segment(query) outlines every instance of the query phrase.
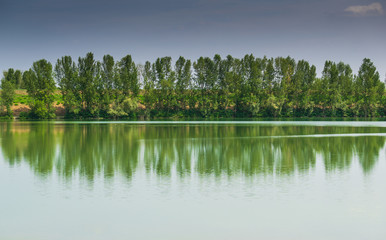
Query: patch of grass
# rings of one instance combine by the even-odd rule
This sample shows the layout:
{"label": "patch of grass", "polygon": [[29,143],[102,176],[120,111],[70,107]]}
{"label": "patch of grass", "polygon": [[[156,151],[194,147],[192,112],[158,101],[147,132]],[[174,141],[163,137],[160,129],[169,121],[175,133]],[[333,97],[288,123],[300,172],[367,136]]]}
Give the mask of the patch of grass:
{"label": "patch of grass", "polygon": [[56,102],[62,102],[63,100],[62,95],[60,94],[54,94],[54,98]]}
{"label": "patch of grass", "polygon": [[30,100],[29,96],[27,95],[20,94],[16,94],[14,100],[14,104],[28,104],[28,103]]}

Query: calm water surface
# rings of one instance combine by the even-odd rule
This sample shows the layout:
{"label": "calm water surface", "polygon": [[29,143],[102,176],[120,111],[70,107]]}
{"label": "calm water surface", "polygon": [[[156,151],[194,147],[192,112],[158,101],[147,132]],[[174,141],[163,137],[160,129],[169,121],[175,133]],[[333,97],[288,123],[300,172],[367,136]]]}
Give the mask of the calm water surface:
{"label": "calm water surface", "polygon": [[385,240],[386,235],[386,122],[0,122],[0,239],[50,239],[185,239],[324,239],[361,239]]}

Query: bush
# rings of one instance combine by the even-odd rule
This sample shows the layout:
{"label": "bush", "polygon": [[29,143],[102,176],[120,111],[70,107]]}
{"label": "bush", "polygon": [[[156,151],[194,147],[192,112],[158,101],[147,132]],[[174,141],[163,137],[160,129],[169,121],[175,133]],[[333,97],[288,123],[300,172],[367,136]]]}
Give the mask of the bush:
{"label": "bush", "polygon": [[40,119],[50,119],[55,118],[55,116],[54,109],[51,107],[47,108],[47,107],[43,101],[37,100],[36,100],[32,106],[31,111],[30,117]]}
{"label": "bush", "polygon": [[29,113],[27,112],[21,112],[19,116],[20,119],[26,119],[30,118],[29,115]]}
{"label": "bush", "polygon": [[135,114],[137,111],[138,106],[138,102],[137,99],[125,98],[123,102],[122,103],[122,108],[125,113],[130,116],[135,115]]}

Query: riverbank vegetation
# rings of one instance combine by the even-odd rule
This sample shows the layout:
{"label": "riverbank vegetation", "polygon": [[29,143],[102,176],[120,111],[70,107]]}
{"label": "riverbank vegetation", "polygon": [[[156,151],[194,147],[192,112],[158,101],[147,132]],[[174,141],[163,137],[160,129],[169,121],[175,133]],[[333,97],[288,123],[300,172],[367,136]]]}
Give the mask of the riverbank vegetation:
{"label": "riverbank vegetation", "polygon": [[[153,62],[148,61],[144,64],[136,64],[129,54],[117,62],[111,55],[105,55],[101,61],[96,60],[91,52],[84,56],[75,61],[69,55],[58,59],[54,66],[45,59],[34,62],[31,68],[25,71],[10,69],[4,72],[1,84],[1,114],[10,118],[13,114],[13,109],[18,103],[26,105],[20,116],[26,118],[49,119],[59,115],[74,119],[95,118],[120,119],[183,118],[279,117],[378,117],[386,116],[386,102],[385,83],[381,81],[380,76],[370,59],[364,59],[358,73],[355,76],[349,64],[326,61],[320,79],[316,74],[316,67],[305,60],[297,61],[291,57],[257,58],[252,55],[247,55],[240,59],[228,55],[225,59],[216,54],[213,58],[201,57],[193,62],[180,56],[174,63],[170,57],[162,57]],[[15,89],[24,89],[27,94],[15,94]]]}

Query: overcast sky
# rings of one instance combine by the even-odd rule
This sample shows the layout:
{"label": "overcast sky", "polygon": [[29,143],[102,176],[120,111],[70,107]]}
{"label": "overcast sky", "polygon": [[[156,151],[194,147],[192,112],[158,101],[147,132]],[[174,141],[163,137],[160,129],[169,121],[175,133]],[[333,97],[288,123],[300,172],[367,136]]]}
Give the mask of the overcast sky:
{"label": "overcast sky", "polygon": [[375,63],[384,81],[386,70],[386,0],[271,0],[141,0],[136,1],[113,0],[0,0],[0,71],[11,67],[24,70],[29,68],[33,62],[44,57],[53,63],[61,56],[70,55],[76,59],[90,51],[100,60],[104,54],[110,54],[118,59],[130,53],[137,63],[143,63],[147,60],[154,61],[157,57],[170,56],[175,60],[180,55],[195,60],[200,56],[212,56],[217,52],[224,58],[228,53],[237,58],[251,53],[258,57],[291,56],[298,60],[305,59],[316,65],[320,74],[325,60],[342,61],[351,65],[356,74],[363,58],[368,57]]}

